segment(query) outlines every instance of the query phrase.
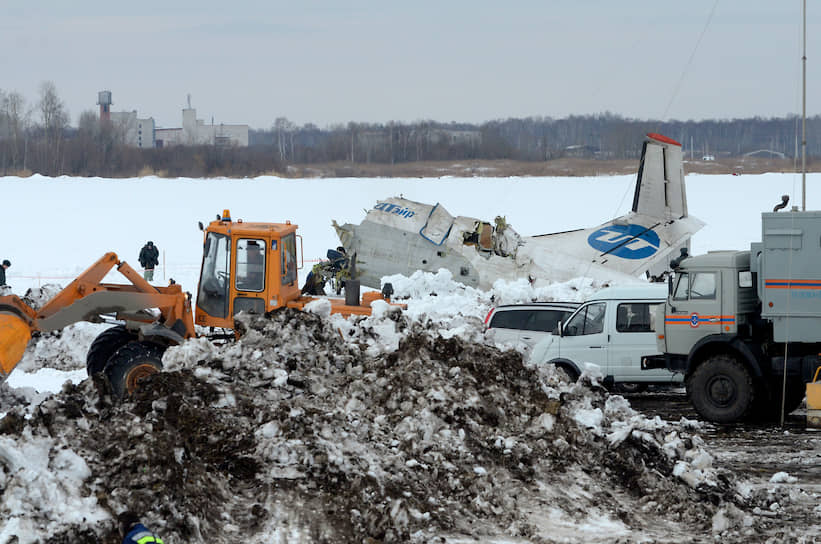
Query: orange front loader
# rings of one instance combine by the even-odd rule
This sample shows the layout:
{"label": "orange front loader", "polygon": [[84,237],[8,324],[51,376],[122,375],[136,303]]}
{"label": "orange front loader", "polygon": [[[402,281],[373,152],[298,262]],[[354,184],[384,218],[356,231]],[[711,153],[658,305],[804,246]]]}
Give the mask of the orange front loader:
{"label": "orange front loader", "polygon": [[[166,348],[196,335],[194,324],[208,328],[207,336],[219,328],[222,338],[233,337],[234,316],[242,311],[261,314],[282,307],[300,309],[317,298],[302,296],[298,283],[297,225],[287,223],[258,223],[233,221],[227,209],[206,227],[200,226],[204,233],[203,255],[195,316],[192,310],[190,294],[183,292],[181,286],[155,287],[143,279],[135,270],[112,253],[107,253],[37,312],[15,295],[0,297],[0,378],[5,378],[20,361],[33,331],[54,331],[79,321],[102,322],[104,316],[112,314],[121,323],[102,332],[90,346],[87,357],[87,373],[105,372],[115,391],[121,396],[133,390],[139,379],[162,368],[162,354]],[[377,293],[366,293],[362,301],[331,300],[332,312],[344,315],[370,315],[370,302],[385,297]],[[100,282],[114,266],[131,284],[105,284]]]}

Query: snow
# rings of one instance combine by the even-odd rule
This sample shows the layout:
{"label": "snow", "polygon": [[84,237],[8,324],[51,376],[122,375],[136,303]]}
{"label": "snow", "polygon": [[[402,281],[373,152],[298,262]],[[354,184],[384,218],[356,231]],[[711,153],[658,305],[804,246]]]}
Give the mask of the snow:
{"label": "snow", "polygon": [[[66,283],[110,250],[137,268],[138,249],[149,239],[161,250],[159,269],[154,273],[158,284],[172,278],[193,291],[200,268],[202,235],[197,226],[198,221],[206,223],[227,208],[234,219],[293,222],[300,226],[306,263],[325,257],[326,250],[340,245],[330,221],[359,223],[377,200],[396,195],[422,202],[439,202],[453,214],[490,219],[502,214],[520,235],[534,235],[594,226],[630,211],[636,175],[566,178],[283,179],[269,176],[250,179],[166,179],[154,177],[108,180],[97,178],[48,178],[36,174],[30,178],[0,177],[0,188],[5,202],[15,203],[4,208],[4,224],[24,226],[25,235],[5,236],[0,258],[10,258],[9,281],[17,293],[48,282]],[[693,238],[693,254],[710,250],[743,248],[760,239],[760,211],[770,211],[784,193],[791,195],[791,204],[801,203],[799,174],[765,174],[745,176],[686,176],[689,212],[708,224]],[[807,209],[821,209],[821,197],[809,191]],[[821,181],[821,174],[807,174],[808,188]],[[743,196],[744,205],[729,207]]]}
{"label": "snow", "polygon": [[[153,240],[162,251],[157,284],[173,278],[191,292],[197,287],[202,236],[196,225],[228,207],[234,219],[297,222],[303,237],[306,265],[338,245],[330,220],[358,223],[377,199],[398,195],[423,202],[441,202],[452,214],[491,218],[503,214],[522,236],[593,226],[629,211],[635,179],[632,175],[594,178],[351,179],[159,179],[0,178],[0,189],[9,205],[4,211],[6,225],[24,225],[26,235],[4,236],[0,257],[13,261],[6,277],[15,295],[37,287],[43,301],[106,252],[113,251],[136,266],[136,255],[146,240]],[[557,452],[643,444],[670,463],[671,473],[695,494],[709,487],[716,494],[752,495],[744,482],[736,482],[731,492],[696,434],[700,423],[684,420],[674,425],[636,413],[623,397],[601,393],[601,370],[588,364],[578,384],[563,384],[548,375],[542,385],[549,399],[561,399],[561,411],[541,413],[526,422],[522,435],[496,436],[492,447],[502,456],[526,456],[527,440],[539,440]],[[376,359],[397,352],[413,327],[444,339],[481,343],[482,322],[492,305],[541,300],[583,301],[598,287],[591,277],[535,289],[525,281],[496,283],[489,293],[462,286],[445,271],[388,277],[398,297],[407,297],[408,308],[399,322],[388,304],[377,304],[371,317],[353,320],[330,314],[330,304],[320,300],[305,308],[366,357]],[[96,484],[87,452],[73,450],[72,435],[48,437],[25,428],[19,436],[0,436],[0,516],[0,544],[16,537],[21,544],[35,542],[70,526],[99,528],[110,522],[111,510],[90,492]],[[384,483],[400,461],[403,470],[425,473],[433,468],[423,449],[405,459],[398,439],[391,454],[356,443],[353,435],[361,426],[463,451],[466,432],[441,425],[435,411],[460,399],[462,410],[484,410],[483,397],[453,388],[452,383],[469,379],[463,366],[453,364],[441,383],[433,383],[419,399],[419,411],[396,423],[383,414],[369,419],[370,397],[355,392],[334,408],[345,423],[345,431],[328,426],[318,431],[326,461],[337,472],[357,474],[364,462],[368,477]],[[770,211],[784,193],[800,203],[800,177],[793,174],[768,174],[757,176],[687,176],[689,211],[708,225],[692,239],[693,254],[718,249],[742,249],[760,238],[760,211]],[[257,364],[260,378],[281,395],[297,375],[286,366],[290,356],[316,349],[310,335],[293,333],[287,346],[271,346],[262,330],[252,329],[238,342],[220,348],[202,338],[189,341],[165,355],[166,370],[191,371],[194,378],[213,385],[220,391],[211,408],[231,411],[246,401],[227,385],[245,364]],[[0,396],[0,414],[11,413],[14,403],[27,404],[25,418],[34,418],[34,407],[73,384],[91,390],[84,371],[87,346],[108,325],[80,323],[35,339],[6,383],[7,392]],[[609,507],[572,510],[553,507],[534,511],[530,525],[505,535],[490,531],[497,542],[549,539],[559,542],[594,542],[625,538],[648,542],[666,533],[628,525]],[[305,440],[284,435],[283,420],[271,419],[254,430],[270,469],[265,478],[303,478],[308,451]],[[546,501],[611,493],[570,462],[563,480],[537,482]],[[225,532],[245,541],[295,541],[306,536],[297,524],[284,528],[276,526],[291,510],[289,504],[269,505],[268,534],[243,535],[240,526],[226,523]],[[478,512],[493,512],[499,467],[484,462],[465,465],[480,490],[469,507]],[[716,536],[754,525],[750,514],[725,499],[718,508],[704,510]],[[430,514],[396,498],[387,512],[398,529],[430,525]],[[145,437],[151,426],[134,414],[132,438]],[[330,394],[332,383],[316,379],[310,392],[320,398]],[[295,423],[307,418],[306,406],[296,404],[287,415]],[[771,484],[793,483],[796,479],[783,472],[772,475]],[[167,452],[180,465],[188,458],[183,447]],[[165,399],[151,403],[152,414],[168,410]],[[809,194],[808,209],[821,208],[821,197]],[[774,502],[749,511],[776,511],[782,506]],[[73,423],[76,433],[92,423],[82,417]],[[447,459],[438,470],[451,474],[457,467]],[[642,503],[649,513],[658,507],[658,498]],[[821,180],[820,174],[809,174],[807,186]],[[207,520],[189,519],[189,525],[198,527]],[[420,529],[414,541],[431,536]],[[691,537],[675,532],[670,541]],[[453,533],[448,541],[459,542],[461,537]],[[122,281],[112,272],[107,281]]]}

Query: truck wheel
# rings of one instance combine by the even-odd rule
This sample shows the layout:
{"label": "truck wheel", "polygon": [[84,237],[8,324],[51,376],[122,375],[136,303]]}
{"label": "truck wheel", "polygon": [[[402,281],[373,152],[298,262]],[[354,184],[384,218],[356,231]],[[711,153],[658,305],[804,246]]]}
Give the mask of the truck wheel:
{"label": "truck wheel", "polygon": [[686,387],[689,399],[696,410],[705,420],[720,423],[730,423],[739,421],[747,415],[752,407],[755,395],[755,390],[750,372],[743,364],[730,355],[720,354],[706,359],[693,373],[687,381]]}
{"label": "truck wheel", "polygon": [[162,369],[162,356],[164,348],[156,344],[148,342],[130,342],[119,349],[112,355],[105,369],[106,374],[115,394],[121,398],[131,394],[137,389],[139,380]]}
{"label": "truck wheel", "polygon": [[91,344],[87,354],[87,372],[89,376],[103,371],[112,355],[120,348],[131,341],[135,340],[135,336],[127,330],[124,325],[119,325],[109,328],[100,333]]}

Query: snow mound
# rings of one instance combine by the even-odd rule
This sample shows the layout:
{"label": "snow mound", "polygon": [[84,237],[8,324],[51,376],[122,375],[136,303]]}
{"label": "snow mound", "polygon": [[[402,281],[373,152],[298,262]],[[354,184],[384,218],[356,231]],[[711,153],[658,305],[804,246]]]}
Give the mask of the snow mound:
{"label": "snow mound", "polygon": [[[0,533],[2,543],[20,527],[41,527],[51,535],[48,542],[108,542],[117,539],[112,516],[126,508],[142,513],[146,523],[168,542],[202,542],[351,541],[420,542],[441,538],[496,537],[562,542],[609,542],[619,536],[664,542],[673,534],[725,533],[749,517],[728,514],[752,509],[751,499],[741,496],[733,474],[715,469],[698,436],[685,427],[638,415],[622,397],[608,395],[591,371],[575,384],[564,383],[556,370],[526,367],[519,354],[440,334],[434,320],[417,321],[385,307],[378,317],[349,319],[345,331],[337,320],[308,312],[281,310],[266,316],[240,316],[241,340],[219,346],[199,338],[165,352],[166,371],[150,376],[134,396],[123,402],[113,398],[101,377],[66,386],[27,416],[22,408],[12,409],[0,423],[0,517],[7,521]],[[50,503],[55,500],[71,506],[73,515],[61,515]],[[39,474],[43,493],[30,481],[33,469]],[[41,460],[28,468],[22,459]]]}

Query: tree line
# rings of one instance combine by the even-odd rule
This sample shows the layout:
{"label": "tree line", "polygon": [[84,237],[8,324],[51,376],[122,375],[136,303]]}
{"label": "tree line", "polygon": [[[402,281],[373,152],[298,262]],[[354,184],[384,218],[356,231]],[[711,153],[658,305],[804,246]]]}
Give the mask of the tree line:
{"label": "tree line", "polygon": [[[747,154],[769,155],[790,158],[800,155],[801,120],[796,116],[773,118],[757,117],[731,120],[661,121],[631,119],[610,113],[572,116],[559,119],[547,117],[495,120],[479,124],[429,121],[373,123],[348,123],[321,128],[311,123],[299,126],[282,117],[276,118],[270,128],[249,131],[249,147],[194,146],[142,149],[125,144],[124,135],[109,123],[101,122],[95,110],[81,112],[77,127],[70,126],[70,116],[53,82],[43,82],[36,100],[30,102],[18,92],[0,90],[0,175],[26,175],[30,174],[117,177],[130,177],[150,174],[193,177],[224,176],[243,177],[286,172],[288,164],[318,164],[335,162],[389,164],[435,161],[489,160],[548,161],[570,156],[597,159],[638,159],[644,134],[657,131],[682,143],[686,157],[738,157]],[[821,116],[807,118],[807,155],[811,158],[821,156]]]}

